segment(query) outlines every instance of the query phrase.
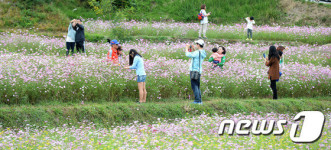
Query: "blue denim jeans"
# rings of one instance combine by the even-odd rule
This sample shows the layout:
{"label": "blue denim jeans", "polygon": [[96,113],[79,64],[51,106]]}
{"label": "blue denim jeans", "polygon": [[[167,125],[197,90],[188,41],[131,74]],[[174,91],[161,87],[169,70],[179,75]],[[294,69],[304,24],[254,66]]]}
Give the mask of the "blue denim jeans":
{"label": "blue denim jeans", "polygon": [[218,62],[220,61],[215,61],[214,59],[213,63],[216,64],[220,63]]}
{"label": "blue denim jeans", "polygon": [[198,103],[202,102],[201,97],[200,82],[200,76],[198,80],[192,80],[191,78],[191,86],[194,93],[195,98],[194,102],[198,102]]}
{"label": "blue denim jeans", "polygon": [[248,29],[247,32],[247,38],[250,38],[248,37],[252,38],[252,29]]}

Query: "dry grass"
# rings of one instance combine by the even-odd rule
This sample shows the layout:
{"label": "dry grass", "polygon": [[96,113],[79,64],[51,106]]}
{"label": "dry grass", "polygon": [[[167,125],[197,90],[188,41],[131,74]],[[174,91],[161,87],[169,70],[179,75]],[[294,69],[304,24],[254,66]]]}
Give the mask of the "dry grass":
{"label": "dry grass", "polygon": [[289,23],[293,24],[308,25],[319,25],[330,26],[331,24],[331,9],[320,5],[316,3],[303,3],[299,1],[293,0],[280,0],[280,4],[285,12],[287,13],[286,19]]}
{"label": "dry grass", "polygon": [[[17,5],[15,2],[7,1],[0,1],[0,27],[5,28],[3,27],[16,28],[28,28],[33,27],[37,28],[41,30],[52,31],[65,31],[67,26],[67,22],[69,22],[69,18],[60,11],[62,10],[56,9],[47,9],[42,5],[34,6],[33,9],[21,10]],[[25,10],[29,12],[29,14],[24,14]],[[42,19],[41,16],[45,16]]]}

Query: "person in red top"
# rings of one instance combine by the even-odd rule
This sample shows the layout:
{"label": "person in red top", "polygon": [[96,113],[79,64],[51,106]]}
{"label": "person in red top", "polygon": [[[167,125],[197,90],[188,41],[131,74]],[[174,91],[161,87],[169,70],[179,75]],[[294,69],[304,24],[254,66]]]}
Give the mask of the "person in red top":
{"label": "person in red top", "polygon": [[118,62],[118,57],[119,53],[118,50],[118,46],[119,42],[116,40],[112,40],[111,42],[108,38],[108,42],[111,44],[111,48],[108,52],[107,57],[107,61],[113,61],[113,63],[117,64]]}

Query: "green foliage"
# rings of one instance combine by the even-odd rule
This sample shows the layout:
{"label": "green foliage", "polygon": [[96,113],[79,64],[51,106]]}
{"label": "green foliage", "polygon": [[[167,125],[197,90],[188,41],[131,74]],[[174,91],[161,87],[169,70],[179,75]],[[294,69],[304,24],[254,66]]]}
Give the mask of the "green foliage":
{"label": "green foliage", "polygon": [[53,1],[51,0],[14,0],[14,2],[17,2],[23,5],[25,5],[26,8],[32,8],[36,6],[37,5],[42,5],[47,3],[51,3]]}
{"label": "green foliage", "polygon": [[[14,1],[15,5],[8,4],[8,8],[16,11],[21,14],[3,18],[4,26],[30,27],[35,26],[41,22],[56,22],[61,21],[60,26],[65,26],[65,22],[74,18],[96,18],[100,17],[105,19],[124,20],[124,19],[151,20],[159,21],[170,20],[182,21],[187,22],[196,21],[196,14],[199,12],[202,1],[185,0],[179,1],[174,1],[148,0],[144,1],[130,0],[104,0],[100,1],[94,0],[86,1],[70,0],[66,1],[36,0],[29,0],[25,1],[21,0]],[[262,0],[257,0],[253,1],[249,4],[243,0],[234,2],[230,0],[218,1],[212,0],[208,0],[205,2],[207,5],[207,11],[211,11],[212,15],[208,19],[215,23],[226,23],[243,22],[242,17],[247,16],[255,16],[259,21],[259,23],[265,23],[279,19],[280,14],[283,14],[277,9],[269,9],[272,7],[277,5],[277,1],[272,1],[262,2]],[[48,25],[41,27],[37,27],[42,29],[47,27],[52,28],[56,28]],[[60,18],[56,17],[48,17],[52,14],[61,16]],[[4,9],[6,4],[1,4]]]}
{"label": "green foliage", "polygon": [[12,28],[14,27],[23,28],[27,28],[34,27],[43,30],[52,31],[57,30],[57,31],[61,30],[65,32],[67,24],[71,19],[83,18],[98,18],[99,16],[94,13],[87,5],[84,1],[72,0],[63,1],[57,0],[54,1],[50,0],[30,0],[26,1],[20,0],[16,0],[9,3],[0,3],[0,9],[4,9],[4,12],[0,11],[0,27],[8,27]]}
{"label": "green foliage", "polygon": [[[151,24],[146,26],[138,28],[139,27],[133,27],[130,29],[124,29],[120,27],[113,28],[111,32],[114,36],[124,39],[122,40],[127,40],[129,37],[129,40],[134,37],[142,37],[145,39],[155,39],[155,37],[161,37],[158,39],[164,39],[168,40],[171,39],[175,40],[180,39],[191,39],[198,36],[198,31],[194,30],[188,30],[187,32],[183,32],[180,27],[174,30],[160,29],[153,28]],[[310,35],[306,36],[302,35],[296,35],[291,33],[277,32],[253,32],[254,36],[254,40],[275,41],[297,41],[310,44],[326,44],[331,42],[330,36],[326,35]],[[234,39],[238,39],[242,40],[246,39],[246,32],[236,32],[230,31],[226,32],[208,29],[206,34],[209,39],[225,39],[229,40]],[[109,35],[109,31],[103,31],[97,32],[101,35],[108,37]],[[301,20],[297,25],[303,25]]]}
{"label": "green foliage", "polygon": [[253,16],[262,24],[279,21],[282,18],[280,18],[283,14],[280,9],[277,8],[278,4],[278,1],[252,0],[253,1],[241,0],[235,0],[237,1],[229,0],[203,0],[178,0],[172,1],[168,0],[164,1],[158,0],[147,0],[145,1],[139,1],[137,4],[137,12],[129,16],[129,19],[148,20],[157,20],[155,21],[172,20],[186,22],[198,21],[197,18],[197,14],[199,13],[201,4],[206,4],[207,6],[206,11],[211,13],[209,20],[215,23],[235,23],[242,22],[244,17]]}
{"label": "green foliage", "polygon": [[96,13],[97,14],[103,15],[107,15],[111,16],[111,12],[112,13],[114,9],[113,2],[114,4],[114,0],[89,0],[89,4],[93,9]]}
{"label": "green foliage", "polygon": [[114,27],[116,28],[112,29],[112,33],[113,37],[119,40],[124,41],[129,41],[134,39],[130,36],[130,31],[129,29],[125,29],[120,27]]}
{"label": "green foliage", "polygon": [[[75,0],[67,0],[69,1],[64,1],[58,2],[54,4],[55,7],[60,9],[70,20],[80,18],[80,17],[87,18],[97,18],[99,17],[87,4],[78,2]],[[78,5],[73,5],[75,3]]]}
{"label": "green foliage", "polygon": [[[131,102],[121,103],[107,102],[78,104],[44,103],[40,105],[33,106],[29,105],[25,105],[13,107],[5,106],[0,107],[0,122],[3,127],[19,127],[27,124],[39,126],[45,126],[45,121],[47,121],[47,127],[56,127],[71,123],[74,126],[80,126],[79,122],[81,122],[87,118],[99,127],[111,127],[116,121],[116,124],[126,124],[136,120],[150,122],[155,121],[155,118],[166,118],[171,119],[189,117],[199,115],[203,112],[207,114],[213,114],[218,113],[221,111],[226,114],[243,113],[249,113],[253,112],[260,113],[266,112],[285,113],[295,113],[306,110],[323,111],[331,107],[330,98],[326,96],[325,98],[309,99],[280,99],[276,101],[272,100],[258,99],[213,99],[205,100],[203,105],[191,105],[191,101],[187,101],[179,99],[166,99],[162,102],[155,103],[151,102],[144,104],[136,104]],[[67,120],[69,115],[71,119]]]}
{"label": "green foliage", "polygon": [[[252,16],[256,18],[258,24],[262,24],[281,23],[285,14],[279,4],[279,0],[274,1],[256,0],[247,1],[247,0],[190,0],[146,0],[142,1],[134,0],[68,0],[64,1],[56,0],[15,0],[10,3],[0,3],[0,8],[4,10],[5,14],[0,14],[0,26],[25,28],[34,27],[51,31],[58,30],[65,31],[65,26],[69,20],[76,18],[99,18],[118,21],[123,20],[168,21],[173,20],[181,22],[198,22],[197,15],[200,10],[200,7],[203,3],[207,5],[207,12],[212,12],[209,19],[212,23],[221,24],[231,24],[244,22],[243,17]],[[295,23],[297,25],[308,25],[303,21]],[[322,23],[329,22],[329,20],[325,18],[321,18]],[[52,26],[55,22],[59,25]],[[313,26],[317,24],[309,24]]]}
{"label": "green foliage", "polygon": [[97,42],[101,41],[105,39],[105,36],[98,34],[85,34],[86,41],[87,40],[90,42]]}

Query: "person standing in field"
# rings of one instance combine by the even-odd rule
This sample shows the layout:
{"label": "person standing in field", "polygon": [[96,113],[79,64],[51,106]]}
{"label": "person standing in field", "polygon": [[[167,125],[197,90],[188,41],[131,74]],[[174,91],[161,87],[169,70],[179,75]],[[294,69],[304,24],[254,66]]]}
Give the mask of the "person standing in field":
{"label": "person standing in field", "polygon": [[280,67],[282,68],[284,65],[283,51],[286,49],[284,46],[278,46],[277,49],[278,52],[280,57]]}
{"label": "person standing in field", "polygon": [[279,80],[280,73],[279,72],[279,63],[280,57],[278,51],[277,51],[275,46],[270,46],[269,49],[269,53],[267,58],[265,58],[265,65],[269,67],[268,74],[268,80],[269,78],[271,82],[270,86],[273,92],[273,99],[277,99],[278,98],[277,96],[276,81]]}
{"label": "person standing in field", "polygon": [[74,29],[76,32],[75,39],[77,52],[81,53],[80,52],[81,49],[83,53],[85,53],[85,49],[84,44],[85,40],[84,27],[82,24],[82,20],[81,19],[77,19],[79,20],[76,20],[76,26],[75,24]]}
{"label": "person standing in field", "polygon": [[72,55],[73,57],[74,52],[75,42],[75,38],[76,32],[73,28],[75,25],[76,27],[76,21],[75,19],[71,21],[70,20],[69,28],[68,26],[68,31],[66,39],[66,49],[67,47],[66,56],[70,55],[69,54],[71,48]]}
{"label": "person standing in field", "polygon": [[253,25],[254,23],[255,25],[254,17],[248,17],[246,18],[247,24],[247,28],[246,26],[247,30],[247,39],[245,40],[252,40]]}
{"label": "person standing in field", "polygon": [[[197,49],[196,51],[192,52],[189,51],[190,45],[186,45],[186,51],[185,53],[187,57],[192,58],[192,60],[190,65],[190,69],[191,87],[192,89],[195,97],[194,104],[202,104],[201,94],[200,83],[200,79],[202,71],[202,65],[203,61],[206,56],[206,53],[204,49],[203,50],[204,45],[204,41],[200,39],[196,41],[194,46],[196,50]],[[191,47],[193,47],[192,45]]]}
{"label": "person standing in field", "polygon": [[210,11],[207,15],[206,10],[206,6],[204,3],[202,6],[201,4],[201,9],[200,14],[202,14],[203,18],[204,19],[200,20],[200,26],[199,35],[199,39],[201,39],[201,34],[203,34],[203,38],[206,39],[207,39],[206,34],[208,22],[208,16],[210,16]]}
{"label": "person standing in field", "polygon": [[126,69],[136,69],[137,80],[139,93],[139,102],[137,103],[146,103],[146,99],[147,95],[146,86],[145,82],[146,78],[146,73],[144,67],[144,62],[141,55],[135,50],[133,49],[131,49],[129,53],[129,66],[123,67]]}
{"label": "person standing in field", "polygon": [[110,41],[111,40],[107,39],[111,46],[111,48],[108,52],[107,57],[107,61],[111,61],[115,64],[119,63],[118,62],[119,50],[118,52],[119,45],[120,43],[116,40],[115,39]]}
{"label": "person standing in field", "polygon": [[118,54],[118,63],[121,64],[122,64],[123,51],[122,46],[118,46],[118,50],[117,48]]}

